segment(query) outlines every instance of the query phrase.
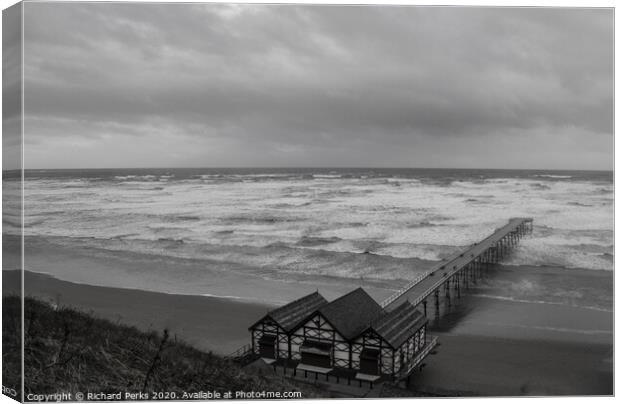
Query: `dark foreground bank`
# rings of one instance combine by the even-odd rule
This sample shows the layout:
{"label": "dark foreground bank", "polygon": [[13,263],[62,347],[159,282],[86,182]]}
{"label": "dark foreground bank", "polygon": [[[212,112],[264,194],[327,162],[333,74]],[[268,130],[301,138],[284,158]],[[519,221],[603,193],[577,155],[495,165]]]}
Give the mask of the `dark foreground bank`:
{"label": "dark foreground bank", "polygon": [[[295,393],[301,398],[325,397],[326,393],[307,385],[297,384],[287,379],[272,376],[267,372],[259,372],[242,369],[240,365],[210,352],[203,352],[177,339],[166,329],[159,331],[143,332],[134,327],[114,323],[77,310],[56,307],[36,299],[26,297],[24,307],[24,346],[25,401],[38,401],[50,394],[63,394],[43,401],[76,401],[143,400],[181,400],[219,398],[234,398],[241,399],[252,392]],[[8,318],[19,316],[21,310],[19,296],[3,297],[3,309]],[[12,337],[5,341],[10,346],[19,346],[19,331],[15,329],[16,322],[3,321],[3,334]],[[14,384],[19,380],[18,372],[14,371],[4,375],[4,383]]]}

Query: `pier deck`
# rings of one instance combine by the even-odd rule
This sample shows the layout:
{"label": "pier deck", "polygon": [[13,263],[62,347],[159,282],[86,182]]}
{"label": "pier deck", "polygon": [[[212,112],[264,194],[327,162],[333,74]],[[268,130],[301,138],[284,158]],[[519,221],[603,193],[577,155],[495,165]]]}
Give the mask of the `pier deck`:
{"label": "pier deck", "polygon": [[441,287],[444,286],[445,297],[450,302],[451,285],[454,292],[460,296],[461,283],[467,286],[469,282],[474,282],[482,269],[492,263],[498,262],[519,240],[524,235],[532,231],[533,218],[511,218],[508,223],[480,242],[474,244],[465,250],[448,257],[414,280],[386,300],[382,304],[385,310],[390,311],[408,300],[415,306],[423,304],[425,315],[427,300],[431,295],[435,293],[435,304],[439,306],[439,295]]}

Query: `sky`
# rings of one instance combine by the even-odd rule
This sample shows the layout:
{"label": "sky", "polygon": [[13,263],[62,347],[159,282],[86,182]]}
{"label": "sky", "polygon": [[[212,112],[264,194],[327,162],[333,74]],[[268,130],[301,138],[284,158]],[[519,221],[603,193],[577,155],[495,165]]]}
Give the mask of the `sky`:
{"label": "sky", "polygon": [[25,167],[30,168],[179,167],[278,167],[282,166],[613,169],[613,16],[612,9],[430,7],[103,3],[26,3],[24,13],[24,127]]}

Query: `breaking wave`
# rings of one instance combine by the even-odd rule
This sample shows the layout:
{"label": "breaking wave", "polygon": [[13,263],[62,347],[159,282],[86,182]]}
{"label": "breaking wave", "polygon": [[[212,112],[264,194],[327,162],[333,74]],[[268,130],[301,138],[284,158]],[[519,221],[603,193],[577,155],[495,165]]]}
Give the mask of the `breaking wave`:
{"label": "breaking wave", "polygon": [[[296,251],[316,250],[314,254],[347,254],[350,258],[365,252],[366,259],[416,259],[422,261],[436,261],[483,238],[513,216],[534,216],[535,230],[506,261],[513,265],[555,266],[601,270],[613,270],[613,182],[609,173],[469,170],[276,169],[272,170],[232,169],[143,170],[29,171],[26,183],[26,234],[50,237],[93,238],[105,240],[182,240],[185,245],[213,245],[224,251],[237,248],[281,248]],[[347,277],[366,276],[366,269],[335,260],[347,270],[337,270]],[[7,232],[19,225],[18,216],[6,215]],[[377,267],[375,276],[391,276],[395,274]],[[12,182],[8,180],[5,188],[10,192]],[[310,267],[313,263],[299,262]]]}

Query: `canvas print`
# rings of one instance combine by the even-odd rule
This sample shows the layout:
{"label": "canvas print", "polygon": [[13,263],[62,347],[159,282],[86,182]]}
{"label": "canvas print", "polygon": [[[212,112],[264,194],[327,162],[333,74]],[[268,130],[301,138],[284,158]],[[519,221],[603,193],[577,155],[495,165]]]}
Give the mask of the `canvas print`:
{"label": "canvas print", "polygon": [[469,7],[457,6],[113,2],[21,2],[3,11],[3,322],[3,394],[19,401],[92,401],[541,396],[613,396],[613,28],[614,9],[575,7]]}

